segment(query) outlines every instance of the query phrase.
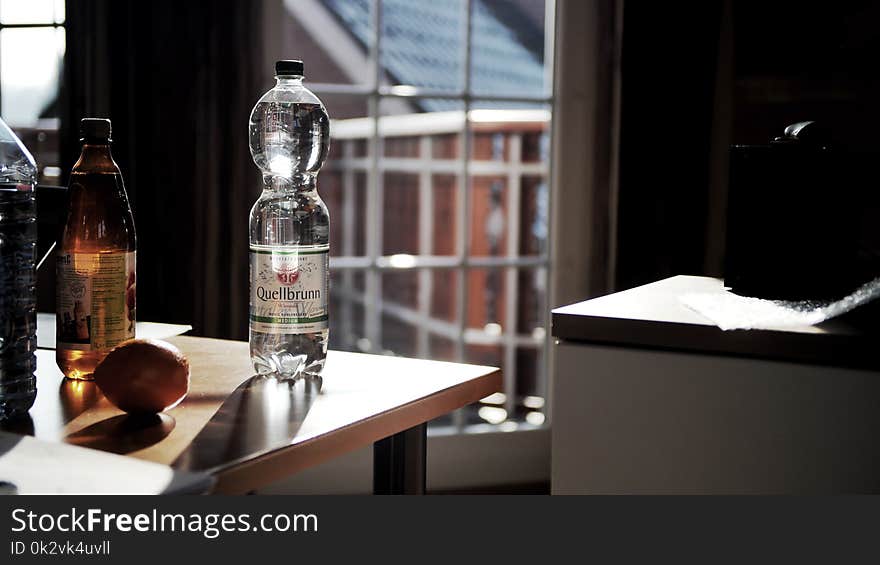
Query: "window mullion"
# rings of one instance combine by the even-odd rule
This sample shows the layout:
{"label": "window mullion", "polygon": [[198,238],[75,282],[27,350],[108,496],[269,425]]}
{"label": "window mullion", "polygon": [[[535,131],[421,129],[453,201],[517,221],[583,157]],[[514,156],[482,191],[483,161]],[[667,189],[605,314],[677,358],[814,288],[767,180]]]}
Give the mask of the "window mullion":
{"label": "window mullion", "polygon": [[[506,267],[505,272],[505,323],[503,328],[504,336],[504,363],[503,372],[504,392],[506,396],[505,407],[509,416],[513,414],[516,400],[516,346],[518,299],[518,270],[514,267]],[[522,152],[522,133],[509,133],[508,138],[508,153],[507,200],[506,204],[507,214],[506,254],[509,259],[515,258],[519,255],[520,231],[521,187],[522,173],[520,164]]]}
{"label": "window mullion", "polygon": [[[472,37],[472,0],[465,0],[463,4],[463,48],[461,70],[462,74],[461,79],[463,98],[464,125],[459,144],[459,157],[461,165],[461,171],[457,194],[457,252],[462,265],[457,275],[457,285],[459,298],[457,315],[459,326],[459,334],[456,343],[456,359],[462,362],[466,360],[466,348],[465,337],[468,321],[467,317],[469,300],[468,277],[468,260],[470,253],[470,211],[471,189],[469,161],[471,150],[471,126],[469,118],[470,106],[471,47]],[[453,414],[453,425],[461,432],[464,427],[464,412],[460,409]]]}
{"label": "window mullion", "polygon": [[[547,200],[547,223],[546,244],[542,252],[548,264],[544,270],[545,298],[543,311],[544,329],[544,349],[540,390],[545,400],[544,409],[546,427],[550,425],[552,420],[552,390],[550,382],[555,362],[551,324],[552,319],[551,308],[555,306],[551,265],[552,247],[555,243],[551,237],[550,220],[553,216],[553,208],[556,204],[552,196],[554,192],[552,183],[554,162],[554,153],[551,149],[547,153],[547,170],[545,178],[548,187]],[[545,36],[544,59],[545,71],[549,73],[549,79],[545,74],[545,84],[550,96],[550,117],[545,134],[551,140],[556,113],[556,92],[555,88],[556,62],[555,58],[557,31],[557,11],[556,0],[545,0]]]}
{"label": "window mullion", "polygon": [[[343,207],[342,214],[344,225],[348,228],[343,231],[342,256],[353,256],[355,252],[354,237],[356,191],[355,174],[354,170],[345,166],[341,167],[342,181]],[[343,338],[347,348],[353,347],[362,329],[354,330],[354,305],[352,301],[347,300],[339,302],[341,309],[341,326],[343,330]],[[343,287],[347,289],[354,289],[355,272],[351,270],[344,270],[341,277]],[[352,158],[355,140],[342,140],[342,146],[344,159]]]}
{"label": "window mullion", "polygon": [[[419,226],[419,256],[430,256],[433,252],[433,233],[434,229],[432,178],[431,170],[429,165],[432,158],[432,139],[430,135],[423,135],[419,141],[419,160],[421,164],[418,180],[419,202],[418,218]],[[418,270],[418,307],[420,315],[426,320],[430,318],[430,309],[433,280],[433,270],[423,268]],[[426,358],[430,355],[428,327],[420,323],[417,327],[417,353],[419,357]]]}
{"label": "window mullion", "polygon": [[373,124],[370,142],[370,169],[368,177],[367,223],[365,227],[367,242],[367,253],[370,259],[370,265],[367,270],[365,285],[369,299],[365,307],[365,332],[372,351],[381,351],[381,308],[382,288],[381,274],[375,267],[377,258],[381,255],[382,243],[382,186],[379,163],[381,152],[381,142],[379,128],[379,100],[378,89],[381,79],[381,71],[380,56],[381,52],[382,0],[372,0],[372,41],[370,57],[372,68],[372,88],[368,101],[368,112]]}

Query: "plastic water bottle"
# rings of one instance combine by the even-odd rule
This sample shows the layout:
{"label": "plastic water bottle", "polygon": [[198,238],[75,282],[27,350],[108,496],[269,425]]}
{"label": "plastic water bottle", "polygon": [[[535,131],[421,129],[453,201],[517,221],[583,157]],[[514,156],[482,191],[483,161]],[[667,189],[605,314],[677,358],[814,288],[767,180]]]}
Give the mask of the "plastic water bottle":
{"label": "plastic water bottle", "polygon": [[303,85],[303,65],[301,61],[278,61],[275,66],[277,84],[259,99],[249,118],[249,138],[252,157],[263,174],[263,191],[250,213],[250,354],[256,371],[260,374],[275,374],[280,378],[293,378],[306,375],[319,376],[325,362],[329,333],[329,212],[316,191],[316,178],[329,150],[329,118],[321,101]]}
{"label": "plastic water bottle", "polygon": [[30,153],[4,122],[0,119],[0,419],[26,413],[33,404],[36,394],[35,372],[36,368],[36,277],[35,268],[37,233],[35,195],[37,168]]}

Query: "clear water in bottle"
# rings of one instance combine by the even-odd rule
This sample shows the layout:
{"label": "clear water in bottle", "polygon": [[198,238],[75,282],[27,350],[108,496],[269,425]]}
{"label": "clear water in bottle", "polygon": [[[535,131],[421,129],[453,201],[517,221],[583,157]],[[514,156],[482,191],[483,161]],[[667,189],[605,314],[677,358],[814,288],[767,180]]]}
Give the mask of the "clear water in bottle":
{"label": "clear water in bottle", "polygon": [[329,118],[320,100],[303,85],[302,63],[298,61],[279,61],[276,65],[276,85],[261,97],[252,111],[249,123],[250,148],[254,161],[263,173],[263,191],[250,213],[250,354],[256,371],[261,374],[275,374],[281,378],[321,375],[327,353],[329,328],[329,212],[317,192],[316,178],[329,150]]}
{"label": "clear water in bottle", "polygon": [[23,414],[32,406],[36,395],[35,371],[36,367],[36,279],[35,268],[37,235],[35,193],[37,170],[32,156],[7,126],[0,119],[0,419]]}

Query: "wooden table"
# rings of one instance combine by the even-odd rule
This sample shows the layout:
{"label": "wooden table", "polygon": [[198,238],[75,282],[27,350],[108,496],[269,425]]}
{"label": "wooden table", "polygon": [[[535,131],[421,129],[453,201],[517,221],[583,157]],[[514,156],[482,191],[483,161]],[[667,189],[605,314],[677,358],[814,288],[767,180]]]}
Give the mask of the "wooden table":
{"label": "wooden table", "polygon": [[424,493],[425,483],[426,422],[500,390],[502,381],[499,368],[331,351],[320,383],[313,381],[282,382],[253,376],[247,343],[183,336],[167,339],[184,351],[191,365],[191,387],[185,401],[167,413],[146,420],[129,417],[110,404],[92,382],[64,380],[54,362],[54,350],[38,350],[38,396],[29,418],[17,423],[12,430],[53,442],[65,442],[171,466],[180,470],[208,471],[216,477],[215,493],[245,493],[360,447],[374,443],[374,493]]}

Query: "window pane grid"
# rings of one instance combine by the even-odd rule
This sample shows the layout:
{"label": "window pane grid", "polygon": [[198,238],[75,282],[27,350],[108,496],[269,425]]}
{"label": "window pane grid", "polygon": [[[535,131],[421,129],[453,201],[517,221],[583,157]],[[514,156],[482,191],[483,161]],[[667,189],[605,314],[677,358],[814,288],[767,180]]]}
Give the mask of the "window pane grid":
{"label": "window pane grid", "polygon": [[[524,203],[547,195],[535,195],[550,179],[550,160],[544,149],[552,114],[553,96],[472,93],[473,0],[462,0],[459,90],[450,91],[419,86],[384,84],[382,0],[372,0],[369,57],[371,84],[309,84],[314,93],[360,96],[367,100],[368,117],[348,119],[333,131],[334,142],[343,146],[331,166],[341,171],[344,200],[340,218],[345,224],[340,252],[330,258],[335,280],[345,287],[345,301],[364,311],[361,350],[388,354],[388,343],[393,343],[397,353],[465,362],[484,357],[493,347],[498,353],[489,355],[504,371],[503,401],[494,403],[509,415],[522,416],[518,393],[532,404],[546,398],[549,334],[548,296],[549,280],[549,250],[545,241],[538,244],[526,239],[532,217],[522,211]],[[492,214],[500,214],[498,241],[487,253],[483,243],[478,254],[472,244],[474,225],[475,183],[492,194]],[[442,100],[459,102],[461,110],[408,115],[406,120],[382,113],[383,100],[422,101]],[[366,217],[364,254],[356,250],[355,221],[355,175],[366,176]],[[396,200],[402,196],[416,217],[385,227],[387,199]],[[541,287],[535,313],[523,326],[521,294],[534,292],[534,283]],[[545,91],[551,93],[552,63],[552,28],[545,33]],[[437,229],[454,220],[454,245],[437,251]],[[473,425],[474,415],[459,409],[452,417],[453,428],[461,432]],[[489,308],[486,327],[470,327],[471,308]],[[483,102],[495,104],[502,102],[547,110],[484,110]],[[451,215],[439,220],[435,199],[453,197]],[[494,301],[470,274],[481,273],[479,280],[491,280],[499,300]],[[435,308],[439,293],[454,304],[448,315],[439,315]],[[524,358],[537,368],[519,376],[517,368]],[[438,197],[435,179],[446,177],[444,192]],[[519,382],[536,382],[529,392],[518,391]],[[547,0],[547,24],[552,25],[552,1]],[[520,111],[523,128],[508,123]],[[352,291],[352,281],[361,276],[362,291]],[[353,149],[358,140],[366,140],[366,151]],[[394,229],[412,234],[401,240]],[[350,306],[343,306],[345,317],[351,318]],[[533,426],[536,418],[525,418]]]}
{"label": "window pane grid", "polygon": [[[0,63],[0,106],[3,111],[4,122],[15,131],[32,153],[39,168],[38,183],[58,184],[61,173],[59,166],[59,142],[60,118],[57,113],[57,98],[60,92],[60,76],[53,76],[50,72],[52,55],[47,52],[47,47],[56,51],[55,55],[62,56],[66,46],[65,5],[63,0],[44,0],[28,3],[0,0],[0,43],[4,44],[0,50],[0,62],[5,54],[14,55],[19,52],[19,47],[26,35],[30,41],[34,35],[39,35],[39,49],[31,50],[28,55],[39,60],[23,72],[14,65]],[[28,69],[40,68],[44,80],[40,83]],[[29,89],[26,95],[13,92],[24,88]],[[56,70],[61,69],[59,59]]]}

